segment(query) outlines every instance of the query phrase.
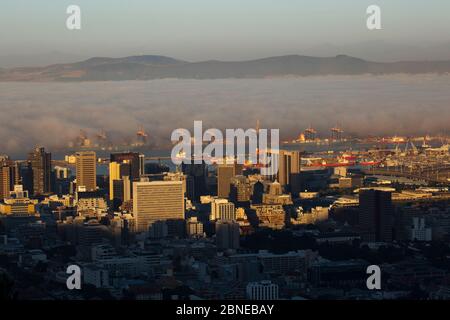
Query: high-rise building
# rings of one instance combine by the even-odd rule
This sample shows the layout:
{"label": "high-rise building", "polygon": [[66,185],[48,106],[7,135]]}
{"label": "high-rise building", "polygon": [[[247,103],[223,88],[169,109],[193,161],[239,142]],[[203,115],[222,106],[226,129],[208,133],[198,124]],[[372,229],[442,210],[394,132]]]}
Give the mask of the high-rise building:
{"label": "high-rise building", "polygon": [[235,207],[234,203],[230,202],[226,199],[214,199],[211,203],[211,211],[210,220],[234,221],[236,220],[236,216]]}
{"label": "high-rise building", "polygon": [[279,150],[279,161],[278,180],[282,187],[286,188],[290,184],[290,180],[291,174],[299,173],[300,171],[301,155],[299,151],[291,151]]}
{"label": "high-rise building", "polygon": [[120,164],[116,162],[110,162],[109,167],[109,198],[110,200],[114,200],[114,188],[115,182],[116,180],[120,180]]}
{"label": "high-rise building", "polygon": [[388,191],[377,189],[361,189],[359,195],[359,223],[362,230],[362,238],[366,241],[379,241],[388,242],[392,241],[393,234],[392,233],[394,212],[392,202],[392,195],[390,191]]}
{"label": "high-rise building", "polygon": [[51,153],[46,153],[44,147],[37,147],[33,152],[29,153],[28,160],[31,171],[31,175],[32,185],[30,186],[34,190],[27,190],[31,193],[36,195],[39,194],[43,194],[51,192]]}
{"label": "high-rise building", "polygon": [[96,153],[92,151],[85,151],[81,152],[76,152],[76,177],[77,189],[83,188],[87,191],[92,191],[96,190]]}
{"label": "high-rise building", "polygon": [[145,155],[143,154],[139,154],[139,175],[141,176],[145,174]]}
{"label": "high-rise building", "polygon": [[118,180],[113,180],[113,189],[112,191],[114,195],[113,199],[109,199],[113,201],[112,202],[113,208],[116,209],[125,202],[130,201],[132,197],[131,196],[131,181],[130,181],[128,176],[123,176],[122,179]]}
{"label": "high-rise building", "polygon": [[217,167],[217,186],[218,188],[217,193],[218,197],[223,198],[229,198],[230,190],[231,179],[235,176],[235,165],[233,164],[219,164]]}
{"label": "high-rise building", "polygon": [[9,196],[9,192],[11,191],[11,183],[10,168],[7,166],[1,166],[0,169],[0,200],[1,200]]}
{"label": "high-rise building", "polygon": [[123,185],[123,201],[127,201],[131,200],[131,182],[128,176],[124,176],[122,177]]}
{"label": "high-rise building", "polygon": [[218,221],[216,224],[216,244],[218,248],[223,250],[230,249],[239,249],[240,231],[239,224],[233,221]]}
{"label": "high-rise building", "polygon": [[264,191],[264,186],[262,182],[261,181],[257,181],[254,185],[253,187],[253,191],[251,201],[252,199],[252,204],[261,204],[263,199]]}
{"label": "high-rise building", "polygon": [[122,170],[122,175],[130,176],[129,177],[131,181],[139,181],[141,171],[143,175],[143,157],[139,153],[129,152],[124,153],[114,153],[110,155],[110,163],[114,162],[120,164],[128,164],[128,166],[123,166],[121,170]]}
{"label": "high-rise building", "polygon": [[182,163],[182,172],[186,175],[187,187],[186,193],[188,198],[193,201],[199,201],[200,197],[207,194],[207,167],[205,162],[199,164],[191,163],[193,164],[188,164]]}
{"label": "high-rise building", "polygon": [[19,169],[18,165],[9,159],[8,159],[3,161],[0,160],[0,200],[10,196],[10,192],[14,190],[14,186],[19,184]]}
{"label": "high-rise building", "polygon": [[183,181],[153,181],[151,182],[133,182],[133,212],[136,222],[136,227],[138,232],[146,232],[153,222],[162,221],[172,219],[184,219],[184,206]]}

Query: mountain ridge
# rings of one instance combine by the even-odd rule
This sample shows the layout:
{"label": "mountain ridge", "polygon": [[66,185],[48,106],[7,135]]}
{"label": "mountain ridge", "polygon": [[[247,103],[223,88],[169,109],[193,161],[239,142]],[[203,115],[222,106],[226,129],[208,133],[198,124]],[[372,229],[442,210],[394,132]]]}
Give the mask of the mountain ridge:
{"label": "mountain ridge", "polygon": [[332,57],[318,57],[294,54],[239,61],[232,61],[210,60],[195,62],[191,62],[161,55],[137,55],[118,58],[102,57],[93,57],[79,62],[62,64],[54,64],[43,67],[23,67],[4,69],[0,69],[0,81],[4,82],[13,81],[28,81],[32,82],[51,81],[60,81],[64,82],[77,81],[112,81],[165,79],[169,78],[192,79],[221,79],[236,78],[241,79],[297,76],[301,77],[323,75],[350,75],[373,74],[379,75],[401,73],[414,74],[437,73],[450,73],[450,60],[420,61],[374,62],[342,54]]}

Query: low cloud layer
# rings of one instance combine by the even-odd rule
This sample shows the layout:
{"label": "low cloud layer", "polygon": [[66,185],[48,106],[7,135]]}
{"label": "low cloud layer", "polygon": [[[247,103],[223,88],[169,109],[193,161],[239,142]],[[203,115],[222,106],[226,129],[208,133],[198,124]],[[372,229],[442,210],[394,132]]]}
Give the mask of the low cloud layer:
{"label": "low cloud layer", "polygon": [[262,128],[281,128],[281,138],[293,138],[309,125],[316,128],[321,136],[326,137],[330,127],[339,124],[346,132],[359,136],[401,134],[405,135],[448,133],[450,118],[450,76],[426,75],[412,76],[396,75],[392,76],[339,76],[279,79],[239,80],[171,80],[69,83],[0,83],[0,153],[24,154],[35,145],[43,145],[52,148],[65,146],[84,130],[92,137],[101,130],[105,131],[115,143],[134,140],[136,129],[143,125],[155,147],[162,147],[169,142],[172,130],[183,127],[192,130],[194,120],[204,120],[204,128],[245,128],[254,127],[256,120],[260,120]]}

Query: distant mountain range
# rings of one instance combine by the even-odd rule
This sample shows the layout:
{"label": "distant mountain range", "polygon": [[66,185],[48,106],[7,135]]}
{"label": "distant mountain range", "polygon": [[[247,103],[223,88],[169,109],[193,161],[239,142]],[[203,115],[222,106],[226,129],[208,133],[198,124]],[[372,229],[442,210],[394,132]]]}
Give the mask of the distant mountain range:
{"label": "distant mountain range", "polygon": [[406,61],[386,63],[373,62],[345,55],[324,58],[318,57],[294,55],[271,57],[262,59],[243,61],[220,61],[214,60],[198,62],[189,62],[163,56],[147,55],[117,58],[98,57],[75,63],[49,65],[45,67],[25,67],[6,69],[0,69],[0,81],[110,81],[133,80],[145,80],[171,78],[190,79],[261,78],[300,76],[335,75],[388,74],[403,73],[410,74],[439,73],[450,73],[450,60],[444,61]]}

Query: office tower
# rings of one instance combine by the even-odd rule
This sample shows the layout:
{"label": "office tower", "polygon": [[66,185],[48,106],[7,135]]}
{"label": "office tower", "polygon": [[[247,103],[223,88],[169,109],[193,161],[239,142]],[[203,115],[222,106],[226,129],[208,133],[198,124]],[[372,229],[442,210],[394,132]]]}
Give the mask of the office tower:
{"label": "office tower", "polygon": [[128,176],[123,176],[122,179],[118,180],[113,180],[113,188],[114,198],[110,200],[112,200],[114,209],[116,209],[125,202],[131,200],[131,181],[130,181]]}
{"label": "office tower", "polygon": [[82,152],[76,152],[76,181],[78,190],[83,189],[87,191],[92,191],[96,190],[96,156],[95,152],[91,151],[86,151]]}
{"label": "office tower", "polygon": [[19,168],[16,163],[10,160],[0,161],[0,200],[10,196],[10,192],[14,190],[14,186],[19,184]]}
{"label": "office tower", "polygon": [[278,180],[282,187],[286,188],[290,184],[290,180],[291,174],[299,173],[300,171],[301,155],[299,151],[291,151],[279,150],[279,161]]}
{"label": "office tower", "polygon": [[128,166],[122,166],[122,175],[128,175],[131,181],[139,181],[140,175],[143,170],[142,165],[143,158],[141,158],[139,153],[129,152],[124,153],[115,153],[110,155],[110,163],[114,162],[122,165],[124,164],[128,164]]}
{"label": "office tower", "polygon": [[267,280],[262,280],[264,281],[248,283],[246,289],[247,299],[252,300],[278,300],[279,294],[279,289],[278,285],[274,284]]}
{"label": "office tower", "polygon": [[123,201],[130,201],[131,199],[131,182],[129,177],[128,176],[124,176],[122,177],[123,185]]}
{"label": "office tower", "polygon": [[302,184],[302,174],[300,173],[294,173],[290,175],[290,190],[291,194],[294,199],[299,198],[299,194],[302,192],[304,192]]}
{"label": "office tower", "polygon": [[254,184],[253,188],[252,199],[251,197],[252,204],[261,204],[263,199],[264,190],[264,186],[262,182],[259,181]]}
{"label": "office tower", "polygon": [[[113,199],[110,199],[112,203],[111,202],[112,208],[113,210],[117,210],[124,200],[124,185],[123,180],[113,180],[112,189],[112,191],[114,195]],[[110,188],[111,190],[111,186],[110,184]]]}
{"label": "office tower", "polygon": [[363,233],[362,238],[367,241],[379,241],[388,242],[392,241],[393,215],[392,195],[390,191],[386,191],[377,189],[362,189],[359,194],[359,223]]}
{"label": "office tower", "polygon": [[114,191],[115,181],[120,180],[120,164],[116,162],[110,162],[109,167],[109,198],[110,200],[114,200]]}
{"label": "office tower", "polygon": [[4,198],[8,197],[11,190],[11,183],[10,168],[7,166],[1,166],[0,169],[0,200],[4,199]]}
{"label": "office tower", "polygon": [[182,163],[182,171],[187,177],[187,196],[190,200],[195,201],[199,201],[200,197],[207,194],[207,167],[204,162],[200,164],[188,164]]}
{"label": "office tower", "polygon": [[223,250],[232,249],[239,249],[240,231],[239,224],[235,222],[231,221],[218,221],[216,224],[216,244],[218,248]]}
{"label": "office tower", "polygon": [[44,147],[37,147],[33,152],[29,153],[28,160],[31,172],[32,190],[27,190],[31,193],[36,195],[43,194],[51,192],[51,153],[46,153]]}
{"label": "office tower", "polygon": [[136,223],[137,232],[146,232],[151,225],[153,223],[159,220],[163,221],[171,219],[184,219],[184,202],[183,185],[182,181],[154,181],[150,182],[133,182],[133,212]]}
{"label": "office tower", "polygon": [[186,176],[186,181],[185,179],[186,185],[186,197],[190,200],[192,201],[195,197],[195,181],[193,176]]}
{"label": "office tower", "polygon": [[223,198],[229,198],[230,190],[231,179],[235,176],[235,165],[233,164],[219,164],[217,167],[217,186],[218,188],[217,193],[218,197]]}
{"label": "office tower", "polygon": [[139,154],[139,175],[141,176],[145,174],[145,155],[143,154]]}
{"label": "office tower", "polygon": [[[120,163],[116,162],[110,162],[109,167],[109,199],[112,201],[116,200],[120,200],[120,202],[127,201],[124,198],[124,192],[128,190],[129,194],[127,198],[131,198],[130,176],[132,172],[132,166],[130,162],[124,162]],[[114,191],[118,188],[118,192]]]}
{"label": "office tower", "polygon": [[216,199],[211,202],[211,211],[210,220],[234,221],[236,220],[236,216],[235,207],[234,203],[230,202],[226,199]]}

